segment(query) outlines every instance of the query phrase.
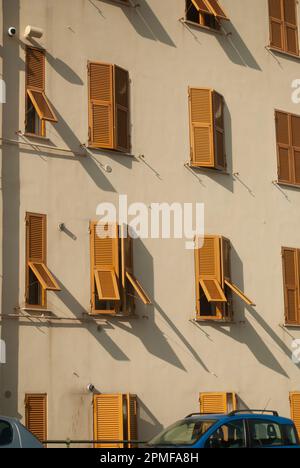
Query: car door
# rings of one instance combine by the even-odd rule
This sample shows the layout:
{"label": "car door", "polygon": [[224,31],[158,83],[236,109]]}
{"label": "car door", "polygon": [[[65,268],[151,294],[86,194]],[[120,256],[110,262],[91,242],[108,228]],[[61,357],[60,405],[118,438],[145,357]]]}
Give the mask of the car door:
{"label": "car door", "polygon": [[247,448],[247,443],[246,428],[244,420],[240,418],[234,418],[226,423],[220,425],[208,436],[206,441],[203,448],[225,449],[224,448],[232,449],[237,448]]}
{"label": "car door", "polygon": [[[258,418],[248,419],[247,425],[248,424],[250,447],[253,448],[281,448],[289,446],[293,443],[292,437],[288,433],[288,426],[283,425],[276,421],[270,419]],[[297,438],[295,436],[295,443],[297,442]],[[294,428],[291,426],[292,430]]]}

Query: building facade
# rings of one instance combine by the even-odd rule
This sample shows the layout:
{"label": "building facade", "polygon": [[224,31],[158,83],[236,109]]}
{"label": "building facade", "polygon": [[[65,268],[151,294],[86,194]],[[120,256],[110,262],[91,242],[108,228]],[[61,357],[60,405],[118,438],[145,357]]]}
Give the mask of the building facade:
{"label": "building facade", "polygon": [[[7,348],[7,363],[0,366],[0,414],[17,416],[43,439],[148,439],[178,418],[197,411],[226,411],[233,407],[276,409],[300,422],[300,382],[296,340],[300,339],[299,254],[300,115],[298,30],[300,9],[294,0],[230,0],[214,1],[154,0],[124,1],[78,0],[2,0],[2,78],[6,85],[6,103],[2,105],[1,165],[2,169],[2,303],[0,331]],[[105,241],[96,235],[97,207],[101,202],[119,204],[119,195],[127,195],[129,203],[144,203],[151,213],[151,203],[203,203],[205,208],[205,238],[203,250],[187,249],[185,239],[142,239]],[[16,35],[8,35],[9,27],[16,27]]]}

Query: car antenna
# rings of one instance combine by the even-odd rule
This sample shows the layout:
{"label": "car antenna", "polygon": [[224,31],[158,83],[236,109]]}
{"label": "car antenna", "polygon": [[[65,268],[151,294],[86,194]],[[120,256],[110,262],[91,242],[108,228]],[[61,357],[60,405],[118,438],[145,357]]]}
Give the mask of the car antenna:
{"label": "car antenna", "polygon": [[266,410],[271,400],[271,399],[270,397],[266,404],[263,410],[263,412],[264,414]]}

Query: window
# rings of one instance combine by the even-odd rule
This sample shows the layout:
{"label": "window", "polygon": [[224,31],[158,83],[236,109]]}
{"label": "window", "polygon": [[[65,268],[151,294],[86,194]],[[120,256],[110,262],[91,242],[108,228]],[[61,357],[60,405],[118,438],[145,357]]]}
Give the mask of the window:
{"label": "window", "polygon": [[11,444],[13,440],[13,430],[11,426],[7,421],[1,420],[0,421],[0,447],[3,446],[1,447],[7,446]]}
{"label": "window", "polygon": [[137,294],[141,301],[146,305],[152,303],[147,294],[134,275],[133,268],[133,239],[129,236],[125,238],[125,229],[121,230],[123,235],[119,236],[119,227],[116,225],[107,225],[95,222],[90,222],[91,271],[91,297],[92,313],[97,314],[116,314],[122,312],[128,314],[132,314],[135,308],[134,301],[134,295]]}
{"label": "window", "polygon": [[192,167],[212,168],[226,171],[225,139],[224,124],[224,102],[223,98],[220,94],[213,90],[201,88],[189,88],[189,95],[190,125],[190,163]]}
{"label": "window", "polygon": [[217,421],[212,419],[206,420],[192,420],[182,420],[174,424],[166,429],[152,440],[149,445],[154,447],[167,445],[168,446],[176,445],[177,446],[188,445],[192,445],[196,443]]}
{"label": "window", "polygon": [[95,148],[100,148],[114,150],[126,153],[130,151],[130,128],[129,105],[129,76],[128,72],[117,66],[103,63],[89,62],[88,67],[89,91],[89,146]]}
{"label": "window", "polygon": [[46,291],[60,291],[58,284],[46,265],[46,215],[30,213],[26,213],[26,305],[36,307],[46,307]]}
{"label": "window", "polygon": [[285,320],[286,324],[293,325],[300,325],[300,312],[299,289],[300,280],[299,279],[300,253],[300,249],[291,248],[287,248],[282,248],[283,270],[284,297],[285,303]]}
{"label": "window", "polygon": [[230,253],[230,241],[224,237],[205,235],[203,246],[195,249],[195,272],[196,294],[196,301],[197,319],[202,320],[231,320],[233,315],[232,306],[232,292],[237,295],[248,305],[255,305],[236,285],[234,285],[231,280]]}
{"label": "window", "polygon": [[36,438],[42,442],[47,440],[47,394],[25,394],[25,424],[27,428]]}
{"label": "window", "polygon": [[[131,441],[135,441],[138,439],[137,424],[137,396],[130,394],[100,394],[98,395],[94,395],[93,406],[94,404],[94,441],[109,441],[111,442],[96,444],[95,447],[97,448],[135,448],[135,444],[130,443],[125,447],[122,441],[126,440]],[[112,444],[111,441],[121,442]]]}
{"label": "window", "polygon": [[220,21],[223,20],[229,20],[229,19],[220,4],[218,0],[186,0],[186,20],[202,26],[217,30],[221,29],[220,28]]}
{"label": "window", "polygon": [[237,398],[235,393],[217,392],[211,393],[200,393],[199,397],[200,407],[200,412],[203,414],[227,414],[237,409]]}
{"label": "window", "polygon": [[285,446],[286,444],[285,433],[284,435],[283,427],[276,423],[271,420],[255,419],[256,420],[248,419],[251,443],[252,448],[257,448],[277,446]]}
{"label": "window", "polygon": [[297,17],[297,9],[296,0],[269,0],[269,11],[270,33],[270,47],[276,49],[295,55],[299,55]]}
{"label": "window", "polygon": [[300,392],[293,392],[291,393],[290,394],[290,401],[291,413],[291,417],[293,420],[295,424],[298,434],[299,438],[300,436]]}
{"label": "window", "polygon": [[43,50],[30,47],[26,47],[26,106],[25,131],[26,133],[38,136],[46,136],[45,125],[45,121],[56,122],[58,121],[45,93],[45,54]]}
{"label": "window", "polygon": [[220,449],[224,448],[229,449],[235,449],[246,448],[246,442],[245,429],[243,420],[237,420],[219,427],[208,439],[205,448],[209,448]]}
{"label": "window", "polygon": [[280,111],[275,111],[276,133],[277,149],[278,171],[278,183],[300,186],[300,116],[295,115]]}

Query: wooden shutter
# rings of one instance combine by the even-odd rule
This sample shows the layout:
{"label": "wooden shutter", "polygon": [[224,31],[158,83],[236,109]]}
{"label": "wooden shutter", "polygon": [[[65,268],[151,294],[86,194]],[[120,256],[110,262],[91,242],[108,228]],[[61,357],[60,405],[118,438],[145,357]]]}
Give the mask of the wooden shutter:
{"label": "wooden shutter", "polygon": [[[229,410],[236,410],[236,395],[231,393],[231,394],[220,392],[214,392],[212,393],[200,393],[200,412],[203,414],[227,414]],[[228,407],[229,398],[231,403],[231,408]]]}
{"label": "wooden shutter", "polygon": [[115,127],[115,148],[120,151],[126,152],[130,152],[130,129],[129,106],[129,73],[125,70],[117,66],[114,66],[114,105]]}
{"label": "wooden shutter", "polygon": [[57,281],[51,273],[46,265],[46,247],[47,243],[46,234],[46,215],[41,214],[27,213],[26,216],[26,261],[27,265],[33,272],[44,290],[60,291]]}
{"label": "wooden shutter", "polygon": [[221,6],[218,0],[204,0],[210,7],[210,8],[212,12],[218,19],[229,20],[229,19],[223,8]]}
{"label": "wooden shutter", "polygon": [[292,181],[296,184],[300,185],[300,116],[296,115],[291,115],[290,118],[291,135],[292,149],[290,150],[292,155],[292,171],[293,177]]}
{"label": "wooden shutter", "polygon": [[42,442],[47,440],[47,394],[27,394],[25,397],[25,424],[29,431],[31,432]]}
{"label": "wooden shutter", "polygon": [[269,10],[270,32],[270,46],[279,49],[284,50],[284,14],[283,9],[282,0],[269,0]]}
{"label": "wooden shutter", "polygon": [[109,64],[92,62],[88,62],[88,69],[89,93],[89,145],[93,147],[113,149],[114,145],[113,106],[113,66]]}
{"label": "wooden shutter", "polygon": [[234,284],[230,281],[229,280],[225,280],[225,283],[234,293],[240,297],[240,299],[248,305],[255,306],[255,303],[250,299]]}
{"label": "wooden shutter", "polygon": [[293,166],[291,142],[291,124],[290,115],[287,113],[279,111],[275,111],[276,131],[277,146],[278,166],[278,181],[285,183],[293,183]]}
{"label": "wooden shutter", "polygon": [[285,34],[285,50],[289,53],[299,55],[298,38],[297,15],[296,0],[284,0],[283,3],[284,22]]}
{"label": "wooden shutter", "polygon": [[300,437],[300,392],[294,392],[290,393],[290,401],[291,413],[291,417],[293,420],[297,429],[299,437]]}
{"label": "wooden shutter", "polygon": [[[137,395],[128,394],[126,395],[127,401],[127,412],[128,434],[128,440],[131,441],[137,441],[138,439],[137,415]],[[138,444],[129,443],[127,448],[136,448]]]}
{"label": "wooden shutter", "polygon": [[212,14],[211,8],[209,7],[205,1],[206,0],[191,0],[193,5],[194,5],[198,12],[201,13],[208,14]]}
{"label": "wooden shutter", "polygon": [[[99,395],[94,395],[94,437],[95,441],[123,441],[124,437],[124,427],[123,404],[123,395],[121,394],[112,395],[106,394]],[[123,448],[124,444],[120,443],[114,444],[110,442],[95,444],[95,448]]]}
{"label": "wooden shutter", "polygon": [[212,95],[212,91],[208,89],[190,88],[189,91],[190,125],[191,151],[191,165],[197,167],[214,167],[215,164],[214,159],[214,149],[213,126]]}
{"label": "wooden shutter", "polygon": [[225,170],[226,168],[225,138],[224,121],[224,100],[222,96],[217,92],[213,91],[213,105],[214,127],[214,137],[215,159],[215,167]]}
{"label": "wooden shutter", "polygon": [[[91,272],[92,294],[92,302],[93,310],[95,310],[95,285],[96,285],[98,296],[100,300],[105,300],[120,301],[119,287],[118,285],[119,271],[118,246],[118,230],[116,224],[110,225],[99,224],[96,222],[91,222],[90,225],[91,247]],[[107,230],[110,237],[103,237],[101,233],[101,229]]]}
{"label": "wooden shutter", "polygon": [[283,267],[284,297],[285,301],[285,319],[287,324],[296,325],[300,324],[299,303],[299,271],[300,261],[299,263],[300,255],[298,250],[293,248],[284,248],[282,249]]}
{"label": "wooden shutter", "polygon": [[226,298],[221,286],[221,261],[220,238],[215,236],[205,236],[203,247],[195,251],[198,258],[198,274],[197,283],[200,283],[208,301],[211,302],[226,302]]}

